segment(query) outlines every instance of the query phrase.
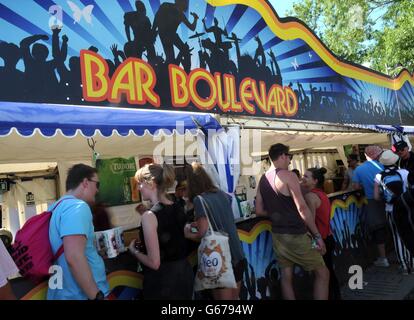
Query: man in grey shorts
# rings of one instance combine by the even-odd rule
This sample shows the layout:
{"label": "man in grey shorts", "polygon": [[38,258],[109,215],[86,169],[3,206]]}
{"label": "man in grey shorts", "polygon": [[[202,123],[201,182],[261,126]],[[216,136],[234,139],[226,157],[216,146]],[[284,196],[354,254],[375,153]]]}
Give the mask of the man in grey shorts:
{"label": "man in grey shorts", "polygon": [[374,188],[375,176],[384,170],[383,165],[378,160],[383,150],[378,146],[371,145],[365,148],[366,161],[355,169],[352,180],[354,190],[363,189],[368,202],[365,208],[366,223],[369,231],[371,233],[373,240],[377,246],[378,252],[378,258],[373,264],[380,267],[389,267],[389,263],[386,255],[385,248],[386,226],[385,205],[384,201],[378,201],[374,199]]}

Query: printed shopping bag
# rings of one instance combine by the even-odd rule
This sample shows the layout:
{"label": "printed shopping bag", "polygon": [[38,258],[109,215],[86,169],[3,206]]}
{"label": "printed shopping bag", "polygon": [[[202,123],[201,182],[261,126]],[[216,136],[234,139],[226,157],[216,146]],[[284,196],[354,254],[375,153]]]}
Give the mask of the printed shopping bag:
{"label": "printed shopping bag", "polygon": [[[237,287],[231,262],[231,256],[228,236],[220,232],[214,231],[209,218],[209,209],[208,205],[200,195],[199,198],[203,206],[209,225],[209,229],[206,234],[202,239],[198,251],[198,268],[195,280],[195,291],[199,291],[207,289],[222,288],[235,288]],[[211,219],[214,219],[210,212]]]}

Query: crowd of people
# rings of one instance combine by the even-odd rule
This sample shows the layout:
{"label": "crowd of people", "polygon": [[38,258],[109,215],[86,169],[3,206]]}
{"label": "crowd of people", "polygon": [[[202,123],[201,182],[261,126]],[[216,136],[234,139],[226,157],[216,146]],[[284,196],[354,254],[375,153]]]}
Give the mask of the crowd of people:
{"label": "crowd of people", "polygon": [[[215,299],[235,299],[239,297],[241,283],[246,262],[233,217],[230,197],[216,187],[202,166],[196,162],[186,168],[186,181],[181,183],[177,191],[181,191],[173,201],[166,191],[175,183],[175,170],[171,165],[148,164],[138,170],[135,176],[143,201],[149,201],[153,207],[138,206],[137,210],[141,216],[142,233],[140,239],[133,239],[128,247],[131,254],[143,267],[144,278],[142,292],[144,299],[193,299],[194,272],[188,260],[188,249],[191,245],[189,241],[198,241],[208,232],[206,215],[216,221],[214,228],[229,235],[229,241],[233,273],[237,284],[237,288],[217,288],[208,293]],[[69,169],[66,182],[66,194],[50,207],[54,208],[49,228],[49,235],[52,251],[56,253],[62,245],[64,254],[60,255],[55,263],[62,268],[62,288],[48,288],[47,300],[90,300],[117,299],[116,293],[110,291],[108,282],[106,278],[104,261],[94,245],[94,222],[98,221],[92,214],[91,207],[95,206],[95,197],[99,189],[100,181],[95,168],[82,164],[78,164]],[[19,271],[6,249],[0,248],[1,257],[0,264],[1,286],[0,299],[15,299],[7,279]],[[209,212],[205,211],[200,203],[200,195],[208,203]],[[193,212],[194,221],[190,221],[187,210]]]}
{"label": "crowd of people", "polygon": [[[336,277],[332,262],[335,244],[330,227],[330,217],[331,209],[329,200],[323,189],[325,168],[307,168],[302,178],[299,172],[289,171],[288,168],[293,156],[289,151],[289,147],[280,143],[272,146],[268,152],[273,165],[260,180],[256,198],[256,214],[268,216],[272,222],[273,247],[281,270],[281,282],[282,294],[285,299],[295,299],[292,277],[294,265],[300,265],[305,271],[314,271],[314,299],[340,299],[339,283]],[[402,275],[406,275],[413,272],[413,246],[414,240],[413,225],[404,222],[411,219],[411,206],[406,203],[414,203],[414,153],[409,151],[408,143],[400,141],[393,145],[392,150],[384,150],[378,146],[372,145],[365,148],[366,161],[358,166],[358,155],[349,155],[348,160],[349,167],[346,173],[343,186],[344,190],[359,190],[364,193],[367,201],[364,212],[364,224],[378,250],[378,257],[373,264],[378,267],[389,267],[385,246],[387,231],[391,231],[397,258]]]}
{"label": "crowd of people", "polygon": [[[136,172],[135,179],[143,200],[151,203],[151,207],[137,206],[137,211],[141,216],[142,232],[139,239],[132,240],[128,247],[131,255],[142,265],[144,276],[142,295],[143,299],[194,299],[194,272],[187,258],[190,247],[196,248],[197,244],[208,232],[210,220],[214,220],[214,231],[223,231],[228,235],[233,273],[237,286],[233,288],[217,288],[205,291],[204,298],[234,300],[239,298],[243,277],[248,266],[237,231],[231,208],[231,197],[216,187],[201,164],[195,162],[185,167],[185,179],[177,185],[175,197],[171,197],[166,191],[174,184],[176,178],[174,169],[171,165],[147,164]],[[268,152],[273,165],[262,177],[259,183],[256,198],[256,214],[268,216],[272,224],[273,246],[280,272],[280,286],[284,299],[295,299],[296,295],[293,285],[293,269],[296,264],[314,273],[314,286],[313,295],[315,299],[341,299],[340,289],[333,265],[335,243],[330,225],[331,204],[324,190],[326,168],[309,168],[301,175],[288,169],[293,157],[288,146],[278,143],[270,147]],[[51,208],[56,207],[50,221],[49,235],[52,251],[56,253],[62,245],[64,254],[58,257],[56,262],[63,270],[62,288],[48,288],[47,298],[53,300],[88,300],[117,299],[116,294],[110,290],[106,276],[104,260],[93,243],[96,219],[92,213],[100,183],[96,168],[82,164],[78,164],[69,169],[66,182],[66,193]],[[365,148],[366,161],[358,166],[358,157],[351,155],[348,159],[352,173],[347,173],[346,189],[361,190],[367,199],[364,216],[366,227],[377,247],[378,257],[373,264],[378,267],[389,267],[385,246],[387,231],[391,231],[398,262],[403,275],[414,272],[413,247],[413,234],[400,216],[407,217],[407,209],[411,214],[410,200],[414,201],[414,153],[409,151],[407,143],[401,140],[395,144],[391,150],[384,150],[374,144]],[[15,299],[8,279],[19,272],[9,253],[12,238],[10,232],[2,231],[0,245],[0,299]]]}

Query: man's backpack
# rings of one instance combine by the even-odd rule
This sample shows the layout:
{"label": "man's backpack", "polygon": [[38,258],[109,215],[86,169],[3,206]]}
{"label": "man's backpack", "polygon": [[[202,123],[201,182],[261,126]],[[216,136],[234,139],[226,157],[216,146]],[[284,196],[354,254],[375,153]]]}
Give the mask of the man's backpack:
{"label": "man's backpack", "polygon": [[381,174],[381,184],[383,192],[384,199],[386,203],[390,204],[394,204],[394,203],[401,195],[404,191],[404,183],[403,179],[401,175],[396,168],[391,169],[385,169]]}
{"label": "man's backpack", "polygon": [[46,211],[30,218],[16,234],[15,241],[12,247],[12,256],[22,276],[28,278],[37,283],[43,280],[49,276],[49,268],[60,256],[63,252],[63,243],[55,254],[53,253],[49,238],[49,224],[54,210],[59,206],[62,201],[67,200],[67,197],[58,202],[51,211]]}

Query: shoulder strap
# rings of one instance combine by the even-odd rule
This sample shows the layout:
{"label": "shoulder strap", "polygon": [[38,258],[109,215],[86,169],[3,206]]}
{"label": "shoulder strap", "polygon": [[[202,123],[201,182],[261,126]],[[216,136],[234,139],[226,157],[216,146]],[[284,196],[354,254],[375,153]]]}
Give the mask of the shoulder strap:
{"label": "shoulder strap", "polygon": [[388,176],[394,175],[398,175],[403,186],[403,192],[404,190],[404,181],[401,175],[396,168],[394,168],[390,170],[389,169],[387,173],[385,169],[381,174],[381,185],[384,191],[386,190],[387,191],[391,194],[393,198],[395,195],[393,191],[389,189],[384,180],[385,177]]}
{"label": "shoulder strap", "polygon": [[391,168],[393,169],[386,169],[381,172],[381,182],[383,182],[384,178],[387,176],[398,175],[401,181],[401,182],[405,182],[404,181],[401,175],[396,168]]}
{"label": "shoulder strap", "polygon": [[404,186],[404,181],[401,175],[398,171],[399,170],[395,170],[395,172],[399,177],[401,181],[403,184]]}
{"label": "shoulder strap", "polygon": [[57,261],[59,257],[63,254],[64,250],[63,242],[62,244],[59,248],[54,256],[53,260],[56,261]]}
{"label": "shoulder strap", "polygon": [[375,161],[376,160],[372,160],[368,162],[370,163],[377,168],[382,171],[385,169],[381,168],[382,167],[378,165]]}
{"label": "shoulder strap", "polygon": [[150,211],[155,214],[157,214],[157,213],[165,208],[164,204],[163,204],[160,202],[157,203],[150,208],[149,211]]}
{"label": "shoulder strap", "polygon": [[274,192],[277,194],[278,194],[278,191],[276,187],[274,182],[277,174],[276,169],[272,170],[270,170],[265,173],[265,176]]}
{"label": "shoulder strap", "polygon": [[[63,254],[64,250],[63,242],[62,244],[58,249],[53,258],[53,261],[57,261],[58,258]],[[65,200],[72,199],[77,199],[74,197],[67,197],[69,198],[64,198],[58,201],[57,203],[50,212],[53,214],[54,210]]]}
{"label": "shoulder strap", "polygon": [[74,197],[66,197],[68,198],[64,198],[58,201],[54,207],[49,211],[53,213],[54,210],[64,201],[70,199],[77,199]]}
{"label": "shoulder strap", "polygon": [[210,208],[206,200],[200,195],[198,197],[201,203],[206,214],[207,222],[208,220],[209,227],[212,233],[214,233],[214,230],[211,224],[209,216],[210,215],[216,227],[217,232],[218,231],[218,227],[211,212]]}

